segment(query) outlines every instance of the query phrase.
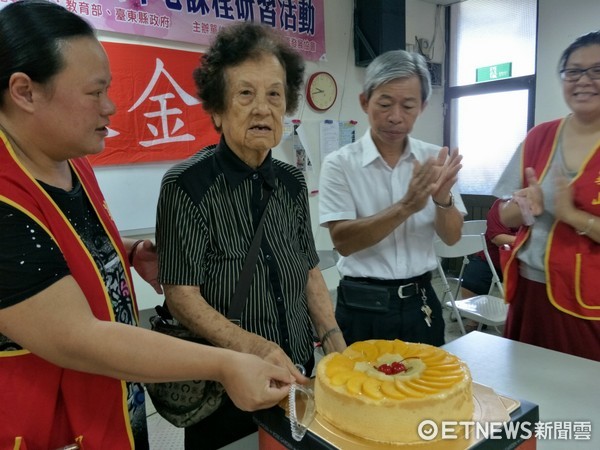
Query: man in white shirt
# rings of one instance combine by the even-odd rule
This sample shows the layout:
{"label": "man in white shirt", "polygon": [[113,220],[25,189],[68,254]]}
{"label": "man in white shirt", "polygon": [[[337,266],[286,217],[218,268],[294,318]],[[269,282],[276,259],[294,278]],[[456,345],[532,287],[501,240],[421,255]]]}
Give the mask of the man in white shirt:
{"label": "man in white shirt", "polygon": [[431,271],[437,266],[432,242],[436,233],[449,246],[460,239],[465,207],[455,187],[462,157],[454,150],[420,141],[409,136],[415,122],[426,106],[431,90],[430,76],[424,58],[418,54],[397,50],[384,53],[375,59],[366,70],[366,79],[359,100],[369,119],[370,128],[359,141],[345,146],[329,155],[323,163],[320,182],[320,224],[328,228],[335,247],[341,257],[337,265],[342,278],[339,285],[336,317],[347,343],[370,339],[396,339],[440,345],[444,344],[444,324],[440,302],[431,286]]}

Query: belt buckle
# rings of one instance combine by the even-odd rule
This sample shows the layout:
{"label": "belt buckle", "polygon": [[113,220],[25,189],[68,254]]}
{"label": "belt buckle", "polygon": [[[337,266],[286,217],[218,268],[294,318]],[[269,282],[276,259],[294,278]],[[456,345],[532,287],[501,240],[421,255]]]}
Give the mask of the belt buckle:
{"label": "belt buckle", "polygon": [[398,291],[398,295],[400,299],[408,298],[412,296],[410,295],[404,295],[403,291],[405,287],[406,288],[411,287],[415,285],[415,283],[409,283],[411,284],[403,285],[399,286]]}

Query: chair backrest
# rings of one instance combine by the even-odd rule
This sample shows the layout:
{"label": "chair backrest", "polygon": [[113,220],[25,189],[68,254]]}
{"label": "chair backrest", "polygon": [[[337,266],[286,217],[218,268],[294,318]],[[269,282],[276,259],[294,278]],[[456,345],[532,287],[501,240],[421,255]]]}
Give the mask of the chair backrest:
{"label": "chair backrest", "polygon": [[438,236],[434,240],[434,250],[438,258],[455,258],[462,257],[477,253],[483,250],[484,244],[485,241],[482,241],[482,234],[463,234],[458,242],[451,246],[447,245]]}
{"label": "chair backrest", "polygon": [[[461,316],[461,312],[467,317],[482,323],[486,323],[495,326],[504,323],[506,314],[506,306],[502,299],[491,295],[495,286],[504,298],[503,288],[488,252],[484,232],[477,234],[463,234],[457,243],[451,246],[447,245],[438,236],[434,240],[434,248],[437,258],[437,269],[442,283],[443,293],[442,302],[448,296],[458,322],[460,331],[464,335],[466,331]],[[484,253],[486,261],[490,269],[492,276],[490,287],[487,296],[477,296],[457,301],[458,294],[461,288],[464,270],[469,261],[468,256],[480,252]],[[457,280],[456,292],[452,292],[441,263],[442,258],[460,258],[461,256],[463,261]],[[501,308],[502,314],[497,314]]]}
{"label": "chair backrest", "polygon": [[468,221],[464,221],[461,234],[464,235],[469,235],[476,234],[478,235],[486,232],[487,228],[487,220],[472,220]]}
{"label": "chair backrest", "polygon": [[463,271],[465,266],[468,262],[466,257],[473,254],[483,251],[488,265],[492,274],[492,280],[489,293],[495,286],[504,298],[504,291],[488,251],[485,236],[482,232],[481,234],[463,234],[457,243],[451,246],[447,245],[437,235],[434,241],[434,250],[438,260],[438,269],[441,269],[440,258],[463,258],[463,264],[460,271],[459,280],[462,280]]}

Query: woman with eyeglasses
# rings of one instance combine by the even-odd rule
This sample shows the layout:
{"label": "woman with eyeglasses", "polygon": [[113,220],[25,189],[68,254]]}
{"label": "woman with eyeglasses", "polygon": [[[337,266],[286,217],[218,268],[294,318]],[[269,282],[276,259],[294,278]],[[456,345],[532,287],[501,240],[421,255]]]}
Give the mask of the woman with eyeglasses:
{"label": "woman with eyeglasses", "polygon": [[586,358],[600,361],[600,204],[600,30],[579,37],[561,55],[559,70],[565,101],[571,111],[566,117],[538,125],[531,130],[513,157],[495,189],[495,194],[499,196],[513,195],[500,214],[502,222],[508,227],[520,227],[515,244],[504,268],[504,276],[507,300],[510,304],[505,334],[509,338]]}

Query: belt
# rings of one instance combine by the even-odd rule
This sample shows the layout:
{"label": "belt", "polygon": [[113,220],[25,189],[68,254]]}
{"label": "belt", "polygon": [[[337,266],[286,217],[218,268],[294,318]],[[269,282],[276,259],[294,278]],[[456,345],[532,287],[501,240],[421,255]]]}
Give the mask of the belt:
{"label": "belt", "polygon": [[423,286],[431,281],[431,272],[426,272],[425,274],[407,279],[386,280],[371,278],[356,277],[344,276],[343,279],[358,282],[380,286],[382,286],[392,289],[402,299],[412,297],[419,294],[419,286],[423,287]]}

